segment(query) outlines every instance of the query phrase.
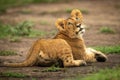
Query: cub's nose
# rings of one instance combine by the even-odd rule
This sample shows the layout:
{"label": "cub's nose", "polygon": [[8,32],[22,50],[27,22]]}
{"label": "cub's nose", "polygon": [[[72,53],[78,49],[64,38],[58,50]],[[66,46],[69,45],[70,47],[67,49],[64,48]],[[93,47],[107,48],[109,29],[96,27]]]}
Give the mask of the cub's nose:
{"label": "cub's nose", "polygon": [[81,31],[85,28],[80,28],[80,32]]}

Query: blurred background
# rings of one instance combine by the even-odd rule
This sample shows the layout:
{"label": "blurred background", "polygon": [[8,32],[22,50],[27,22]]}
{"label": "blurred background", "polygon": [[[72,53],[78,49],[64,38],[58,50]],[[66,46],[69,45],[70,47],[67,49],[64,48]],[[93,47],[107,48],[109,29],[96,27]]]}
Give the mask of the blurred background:
{"label": "blurred background", "polygon": [[[87,46],[94,47],[97,49],[102,51],[102,52],[110,54],[110,60],[112,60],[116,59],[117,61],[118,62],[114,63],[116,61],[110,61],[110,65],[109,63],[107,63],[103,66],[112,67],[117,65],[120,64],[119,55],[111,55],[111,53],[120,53],[120,0],[0,0],[0,59],[6,60],[21,61],[25,59],[26,54],[28,51],[33,42],[40,38],[52,38],[56,35],[57,31],[56,27],[55,26],[55,21],[59,18],[67,18],[70,16],[70,12],[74,9],[78,9],[82,12],[84,19],[84,23],[82,24],[86,26],[86,32],[83,37]],[[9,55],[13,55],[17,53],[19,55],[11,56],[7,56]],[[104,64],[97,65],[98,68],[99,66]],[[97,47],[100,46],[102,47]]]}

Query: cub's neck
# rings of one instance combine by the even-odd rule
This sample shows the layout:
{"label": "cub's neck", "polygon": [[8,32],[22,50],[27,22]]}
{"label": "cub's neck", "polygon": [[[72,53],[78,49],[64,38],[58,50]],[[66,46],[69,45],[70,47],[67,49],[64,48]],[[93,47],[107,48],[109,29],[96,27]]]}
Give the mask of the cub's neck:
{"label": "cub's neck", "polygon": [[65,39],[63,40],[67,41],[67,43],[71,46],[75,45],[73,46],[76,47],[74,46],[79,47],[85,48],[85,44],[83,38],[82,37],[80,38],[71,38],[63,33],[59,32],[54,38],[55,39]]}
{"label": "cub's neck", "polygon": [[80,38],[71,38],[67,35],[63,33],[59,32],[54,38],[55,39],[60,39],[58,38],[63,39],[67,41],[83,41],[84,42],[83,38],[82,37]]}

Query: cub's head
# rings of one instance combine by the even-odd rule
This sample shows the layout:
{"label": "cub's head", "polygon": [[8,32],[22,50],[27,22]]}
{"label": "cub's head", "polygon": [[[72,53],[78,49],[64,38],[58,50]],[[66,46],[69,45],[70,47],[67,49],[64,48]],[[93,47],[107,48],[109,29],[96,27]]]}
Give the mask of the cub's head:
{"label": "cub's head", "polygon": [[83,19],[81,12],[77,9],[73,9],[75,10],[72,10],[71,15],[68,19],[65,19],[61,18],[56,21],[56,26],[60,32],[67,36],[71,38],[81,38],[81,37],[85,31],[85,28],[82,26],[81,26]]}

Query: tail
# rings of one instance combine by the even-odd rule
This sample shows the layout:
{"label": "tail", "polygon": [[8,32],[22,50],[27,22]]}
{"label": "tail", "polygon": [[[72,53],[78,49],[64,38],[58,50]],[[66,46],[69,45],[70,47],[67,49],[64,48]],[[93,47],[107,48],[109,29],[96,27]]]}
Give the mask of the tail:
{"label": "tail", "polygon": [[33,48],[28,54],[30,55],[26,60],[20,63],[4,63],[3,66],[10,67],[24,67],[31,66],[35,65],[35,64],[37,60],[38,54],[40,50],[39,51],[39,46],[36,44],[34,44],[32,48]]}

